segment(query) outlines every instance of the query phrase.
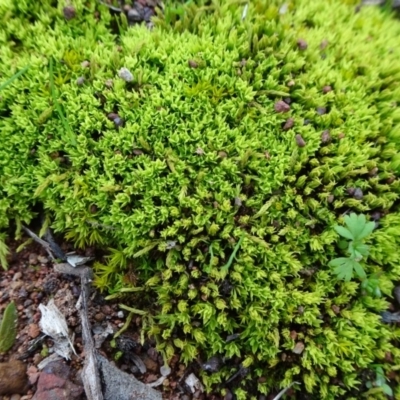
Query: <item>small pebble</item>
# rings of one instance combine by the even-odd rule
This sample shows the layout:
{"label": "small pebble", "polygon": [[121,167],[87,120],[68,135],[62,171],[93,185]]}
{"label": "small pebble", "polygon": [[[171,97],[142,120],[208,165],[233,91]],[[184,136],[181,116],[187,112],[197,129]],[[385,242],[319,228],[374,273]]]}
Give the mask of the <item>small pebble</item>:
{"label": "small pebble", "polygon": [[35,253],[30,253],[29,256],[29,261],[28,261],[30,265],[36,265],[38,262],[38,255]]}
{"label": "small pebble", "polygon": [[213,356],[206,362],[202,364],[202,369],[205,371],[209,372],[214,373],[219,371],[222,365],[222,363],[220,357],[216,356]]}
{"label": "small pebble", "polygon": [[363,198],[363,193],[361,189],[360,188],[356,188],[353,196],[355,199],[360,200]]}
{"label": "small pebble", "polygon": [[157,350],[153,347],[151,347],[147,350],[147,354],[153,361],[157,361],[159,356],[159,354]]}
{"label": "small pebble", "polygon": [[286,103],[284,101],[280,100],[281,101],[276,102],[274,106],[275,111],[279,113],[285,113],[289,111],[290,111],[290,106]]}
{"label": "small pebble", "polygon": [[108,88],[112,88],[113,86],[113,81],[112,79],[108,79],[107,81],[106,79],[105,86]]}
{"label": "small pebble", "polygon": [[298,134],[295,136],[296,144],[300,147],[305,147],[306,145],[306,143],[300,134]]}
{"label": "small pebble", "polygon": [[113,312],[112,308],[109,305],[105,305],[101,307],[101,312],[105,314],[105,315],[109,315]]}
{"label": "small pebble", "polygon": [[319,115],[323,115],[326,114],[327,110],[326,107],[317,107],[317,109],[316,110]]}
{"label": "small pebble", "polygon": [[295,85],[295,81],[294,80],[290,80],[287,84],[288,87],[291,87]]}
{"label": "small pebble", "polygon": [[322,90],[324,94],[326,94],[330,92],[331,90],[332,92],[332,87],[328,85],[324,86]]}
{"label": "small pebble", "polygon": [[90,66],[90,62],[86,60],[82,62],[81,65],[82,68],[88,68]]}
{"label": "small pebble", "polygon": [[84,84],[85,80],[85,78],[81,76],[82,77],[78,77],[76,81],[76,84],[80,86]]}
{"label": "small pebble", "polygon": [[302,342],[297,342],[293,350],[291,351],[296,354],[300,354],[304,351],[305,347],[304,343]]}
{"label": "small pebble", "polygon": [[289,105],[292,103],[292,99],[289,97],[287,97],[283,99],[284,102]]}
{"label": "small pebble", "polygon": [[21,393],[25,392],[26,388],[27,380],[26,372],[27,368],[26,364],[21,361],[15,360],[11,360],[5,363],[0,363],[0,395],[8,394],[13,393]]}
{"label": "small pebble", "polygon": [[118,128],[123,126],[124,124],[124,120],[122,118],[118,117],[116,117],[113,121],[116,127]]}
{"label": "small pebble", "polygon": [[154,10],[150,7],[144,7],[143,15],[143,19],[146,21],[150,22],[151,18],[154,14]]}
{"label": "small pebble", "polygon": [[105,319],[105,315],[104,314],[100,312],[101,313],[97,313],[94,317],[94,318],[97,322],[101,322]]}
{"label": "small pebble", "polygon": [[334,195],[329,195],[327,199],[328,203],[333,203],[334,199]]}
{"label": "small pebble", "polygon": [[219,151],[218,153],[218,157],[222,158],[226,158],[227,157],[227,153],[224,151]]}
{"label": "small pebble", "polygon": [[322,132],[321,137],[321,142],[325,144],[329,142],[331,139],[330,131],[328,130],[326,130]]}
{"label": "small pebble", "polygon": [[375,167],[369,171],[369,176],[372,177],[373,177],[377,176],[378,172],[378,169],[379,168]]}
{"label": "small pebble", "polygon": [[199,147],[199,148],[196,149],[195,153],[198,155],[204,155],[205,153],[203,149]]}
{"label": "small pebble", "polygon": [[124,314],[123,311],[119,311],[117,314],[117,317],[121,319],[124,318]]}
{"label": "small pebble", "polygon": [[39,263],[43,264],[47,264],[49,262],[49,258],[45,256],[39,255],[38,258]]}
{"label": "small pebble", "polygon": [[108,114],[107,117],[109,120],[113,121],[117,118],[119,118],[119,115],[116,113],[112,112]]}
{"label": "small pebble", "polygon": [[138,22],[142,20],[142,15],[134,8],[132,8],[128,11],[127,16],[129,21],[134,22]]}
{"label": "small pebble", "polygon": [[198,68],[198,63],[193,60],[189,60],[188,63],[189,67],[194,69]]}
{"label": "small pebble", "polygon": [[34,353],[33,359],[33,363],[34,365],[38,365],[43,359],[42,355],[40,353],[36,353],[35,355]]}
{"label": "small pebble", "polygon": [[72,286],[71,290],[74,297],[77,298],[80,296],[81,292],[81,290],[79,286],[73,285],[75,286]]}
{"label": "small pebble", "polygon": [[332,305],[331,307],[332,311],[336,314],[339,314],[340,312],[340,307],[339,307],[336,305]]}
{"label": "small pebble", "polygon": [[33,323],[28,326],[28,335],[33,339],[39,336],[40,334],[40,329],[38,325]]}
{"label": "small pebble", "polygon": [[38,379],[40,374],[37,367],[35,366],[30,366],[27,370],[27,376],[28,374],[30,384],[32,385],[36,384],[36,383]]}
{"label": "small pebble", "polygon": [[129,82],[133,81],[133,77],[132,73],[126,68],[124,67],[119,70],[119,77],[125,81],[125,82]]}
{"label": "small pebble", "polygon": [[17,280],[21,279],[22,275],[22,273],[20,272],[16,272],[13,277],[13,281],[17,281]]}
{"label": "small pebble", "polygon": [[284,131],[291,129],[294,125],[294,120],[293,118],[289,118],[285,123],[284,128],[283,126],[283,130],[286,130]]}
{"label": "small pebble", "polygon": [[297,42],[298,48],[301,50],[305,50],[309,47],[308,46],[307,42],[303,39],[299,39]]}
{"label": "small pebble", "polygon": [[76,11],[74,7],[72,6],[67,6],[63,8],[63,13],[64,17],[66,20],[70,20],[76,17]]}
{"label": "small pebble", "polygon": [[162,376],[167,376],[171,374],[171,368],[167,365],[163,365],[162,367],[161,365],[160,372]]}

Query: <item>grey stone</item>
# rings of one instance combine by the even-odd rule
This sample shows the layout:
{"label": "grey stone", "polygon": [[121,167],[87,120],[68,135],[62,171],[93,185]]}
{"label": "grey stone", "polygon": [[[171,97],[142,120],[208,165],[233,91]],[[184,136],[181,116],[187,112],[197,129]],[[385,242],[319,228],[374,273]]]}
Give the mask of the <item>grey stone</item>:
{"label": "grey stone", "polygon": [[161,393],[151,388],[147,385],[137,380],[135,377],[120,370],[114,365],[110,363],[107,359],[102,356],[98,355],[97,358],[99,366],[103,389],[104,400],[162,400]]}

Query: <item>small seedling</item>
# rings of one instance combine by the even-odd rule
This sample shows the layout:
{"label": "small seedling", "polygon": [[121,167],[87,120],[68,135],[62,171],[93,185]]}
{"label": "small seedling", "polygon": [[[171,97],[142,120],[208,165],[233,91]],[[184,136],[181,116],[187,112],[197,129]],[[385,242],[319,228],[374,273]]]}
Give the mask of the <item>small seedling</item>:
{"label": "small seedling", "polygon": [[3,353],[9,350],[14,344],[17,333],[17,310],[14,302],[11,302],[6,308],[2,319],[0,325],[0,353]]}
{"label": "small seedling", "polygon": [[367,279],[363,280],[363,281],[361,285],[362,289],[367,293],[372,296],[379,297],[383,296],[379,287],[379,278],[377,274],[371,274]]}
{"label": "small seedling", "polygon": [[339,248],[346,249],[349,256],[347,257],[340,257],[333,260],[328,264],[334,268],[334,272],[339,278],[349,282],[355,274],[364,281],[367,277],[364,269],[360,262],[361,260],[365,260],[369,254],[369,247],[363,243],[364,239],[371,234],[375,227],[375,222],[367,222],[365,215],[357,215],[354,213],[344,217],[345,221],[346,227],[340,226],[335,226],[334,228],[338,234],[348,240],[342,240],[339,244]]}
{"label": "small seedling", "polygon": [[375,381],[369,381],[365,384],[369,389],[376,388],[381,388],[383,392],[384,393],[389,396],[393,396],[393,391],[391,387],[386,383],[387,379],[384,372],[382,367],[378,365],[374,366],[375,374],[376,372],[376,377]]}
{"label": "small seedling", "polygon": [[228,260],[228,262],[220,269],[225,272],[229,270],[229,268],[233,262],[240,247],[242,243],[244,238],[244,234],[242,234],[231,255]]}

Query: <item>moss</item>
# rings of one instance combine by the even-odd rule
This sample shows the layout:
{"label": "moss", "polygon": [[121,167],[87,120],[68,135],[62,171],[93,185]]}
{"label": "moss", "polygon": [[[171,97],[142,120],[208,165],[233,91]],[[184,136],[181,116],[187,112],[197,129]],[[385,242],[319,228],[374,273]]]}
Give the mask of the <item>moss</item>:
{"label": "moss", "polygon": [[[400,25],[370,6],[355,14],[354,7],[338,1],[312,2],[301,0],[290,2],[287,13],[280,13],[279,2],[253,1],[243,21],[241,2],[215,2],[199,8],[188,6],[183,13],[166,12],[167,20],[160,16],[152,32],[143,27],[123,28],[116,37],[109,11],[95,2],[74,2],[77,17],[65,22],[61,2],[56,10],[49,2],[24,10],[10,0],[1,2],[0,13],[8,21],[1,33],[0,44],[5,51],[0,69],[1,82],[29,64],[27,72],[1,91],[0,195],[0,228],[7,229],[11,221],[28,223],[41,208],[51,219],[53,228],[81,247],[92,245],[110,248],[108,262],[95,264],[97,286],[142,310],[143,329],[157,340],[158,347],[168,359],[178,349],[184,362],[219,355],[229,360],[219,372],[201,377],[209,390],[226,381],[242,365],[251,371],[236,384],[236,397],[247,400],[259,392],[268,394],[299,380],[298,390],[325,399],[357,397],[365,388],[362,374],[374,364],[385,364],[385,353],[391,352],[397,369],[400,362],[397,338],[400,330],[381,323],[379,313],[388,307],[387,301],[360,294],[360,281],[338,282],[327,263],[342,254],[334,227],[348,211],[382,216],[368,243],[371,253],[366,272],[380,274],[381,291],[388,297],[399,277],[400,214],[397,206],[400,189],[399,170],[400,111],[395,103],[400,97],[397,41]],[[125,67],[133,74],[133,81],[126,82],[117,75]],[[230,334],[239,334],[238,340],[226,342]],[[128,294],[133,286],[142,288]]]}

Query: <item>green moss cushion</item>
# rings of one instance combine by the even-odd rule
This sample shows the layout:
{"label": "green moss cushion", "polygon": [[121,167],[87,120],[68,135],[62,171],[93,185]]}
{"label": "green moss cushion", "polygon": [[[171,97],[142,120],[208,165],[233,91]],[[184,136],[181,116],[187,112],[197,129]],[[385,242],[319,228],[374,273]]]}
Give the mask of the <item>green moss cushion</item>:
{"label": "green moss cushion", "polygon": [[[272,394],[296,380],[301,384],[294,387],[314,399],[356,398],[367,389],[365,374],[374,364],[383,364],[387,372],[400,366],[399,328],[382,323],[379,313],[388,307],[387,300],[363,295],[359,281],[343,282],[336,279],[327,263],[342,254],[333,225],[341,223],[344,213],[355,212],[371,215],[380,222],[369,241],[371,255],[365,267],[368,274],[378,272],[381,291],[388,297],[400,277],[399,150],[400,134],[400,76],[399,23],[372,6],[358,11],[340,1],[292,1],[284,8],[279,1],[253,1],[244,13],[244,2],[222,1],[198,8],[188,7],[179,15],[169,7],[151,32],[144,27],[127,28],[124,17],[111,17],[109,10],[95,2],[74,2],[77,18],[64,20],[61,1],[57,9],[48,2],[27,5],[9,0],[0,3],[1,83],[29,65],[28,70],[0,91],[0,225],[4,233],[11,220],[19,228],[43,208],[52,227],[82,248],[91,245],[110,249],[107,261],[95,264],[97,286],[120,297],[124,304],[146,311],[142,318],[144,331],[156,339],[167,359],[177,351],[184,362],[219,355],[227,362],[217,373],[204,373],[202,379],[209,390],[226,381],[241,366],[250,370],[234,387],[238,399],[250,399],[258,392]],[[231,334],[239,334],[236,340],[226,341]],[[391,352],[393,365],[385,362]]]}

